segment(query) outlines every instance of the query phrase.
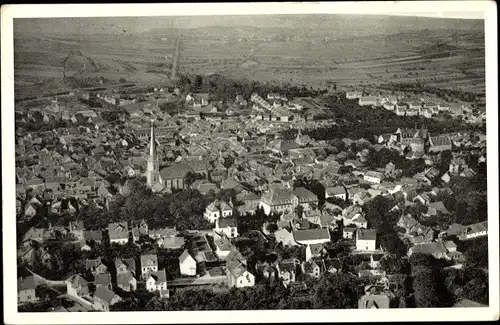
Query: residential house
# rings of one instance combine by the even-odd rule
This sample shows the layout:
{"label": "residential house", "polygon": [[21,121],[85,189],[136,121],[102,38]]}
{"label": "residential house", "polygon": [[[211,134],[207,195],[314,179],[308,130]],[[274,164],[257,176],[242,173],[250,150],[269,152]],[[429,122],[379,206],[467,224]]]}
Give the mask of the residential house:
{"label": "residential house", "polygon": [[263,278],[273,280],[276,276],[276,270],[267,262],[261,263],[263,262],[257,262],[255,266],[255,268],[258,273],[258,274],[262,275]]}
{"label": "residential house", "polygon": [[433,242],[417,245],[410,247],[409,251],[408,252],[408,256],[410,256],[415,253],[421,253],[431,255],[438,259],[443,258],[445,258],[447,251],[446,247],[443,242],[439,241],[437,242]]}
{"label": "residential house", "polygon": [[483,237],[488,235],[488,221],[485,221],[481,222],[469,225],[463,227],[462,232],[459,236],[460,241],[461,240],[467,240],[479,237]]}
{"label": "residential house", "polygon": [[158,270],[158,259],[156,254],[148,254],[146,255],[141,255],[140,259],[141,271],[141,276],[144,280],[146,275],[149,272],[157,272]]}
{"label": "residential house", "polygon": [[91,272],[94,276],[97,274],[103,274],[108,273],[108,268],[102,261],[101,257],[99,257],[95,259],[86,259],[85,264],[86,270]]}
{"label": "residential house", "polygon": [[78,241],[84,240],[84,231],[85,233],[83,222],[81,221],[70,221],[69,224],[69,231]]}
{"label": "residential house", "polygon": [[324,244],[310,244],[312,245],[307,245],[306,250],[306,261],[308,261],[313,258],[321,257],[327,254],[327,252],[323,245]]}
{"label": "residential house", "polygon": [[292,283],[296,281],[296,261],[293,259],[289,259],[287,260],[283,260],[277,263],[276,267],[278,272],[278,276],[282,281],[285,287],[289,286],[291,282]]}
{"label": "residential house", "polygon": [[366,294],[361,297],[358,302],[358,309],[383,309],[390,308],[390,300],[389,296],[384,293],[381,293],[377,294]]}
{"label": "residential house", "polygon": [[378,101],[378,98],[375,96],[361,96],[358,101],[358,104],[361,106],[367,106],[376,105]]}
{"label": "residential house", "polygon": [[132,272],[128,271],[127,272],[117,273],[116,277],[117,287],[127,292],[135,291],[137,288],[137,281]]}
{"label": "residential house", "polygon": [[346,239],[354,239],[357,229],[358,228],[352,225],[349,225],[343,228],[343,238]]}
{"label": "residential house", "polygon": [[162,237],[157,239],[156,241],[159,247],[163,248],[172,249],[178,249],[183,247],[185,243],[185,239],[182,237],[175,236],[177,237]]}
{"label": "residential house", "polygon": [[107,273],[96,273],[95,276],[94,280],[95,286],[96,288],[103,287],[104,287],[110,290],[112,289],[111,274]]}
{"label": "residential house", "polygon": [[97,287],[95,292],[94,295],[94,301],[93,305],[92,305],[94,309],[106,312],[110,312],[110,306],[111,306],[118,302],[122,300],[119,296],[109,289],[101,286],[102,287]]}
{"label": "residential house", "polygon": [[311,259],[309,260],[304,262],[303,261],[301,265],[302,271],[303,273],[315,278],[319,278],[321,270],[319,265],[313,260],[315,259]]}
{"label": "residential house", "polygon": [[33,242],[43,243],[44,239],[44,231],[46,231],[42,228],[37,228],[31,227],[25,234],[23,240],[23,242],[25,246],[29,245]]}
{"label": "residential house", "polygon": [[228,284],[229,287],[234,287],[239,288],[246,287],[250,287],[255,285],[255,276],[247,270],[246,266],[238,260],[233,260],[228,262],[226,266],[227,270]]}
{"label": "residential house", "polygon": [[331,259],[327,258],[329,259],[323,259],[321,265],[320,265],[322,269],[321,272],[324,273],[329,273],[334,274],[342,271],[342,262],[338,259]]}
{"label": "residential house", "polygon": [[332,197],[340,199],[345,201],[346,199],[347,201],[347,193],[346,189],[342,186],[334,186],[336,187],[331,187],[326,189],[325,194],[325,198],[329,198]]}
{"label": "residential house", "polygon": [[102,241],[102,231],[95,231],[91,230],[89,231],[85,231],[84,234],[84,238],[86,242],[90,242],[93,241],[96,243],[100,244]]}
{"label": "residential house", "polygon": [[23,278],[18,278],[17,288],[18,296],[18,304],[25,303],[33,303],[37,301],[38,301],[38,299],[36,295],[36,283],[35,279],[33,275]]}
{"label": "residential house", "polygon": [[89,293],[88,281],[78,274],[75,274],[70,277],[65,281],[67,286],[67,294],[76,297],[83,297],[88,295]]}
{"label": "residential house", "polygon": [[356,249],[359,251],[375,251],[376,249],[376,230],[370,229],[358,229],[356,233]]}
{"label": "residential house", "polygon": [[179,259],[179,263],[180,271],[181,275],[191,276],[195,276],[197,271],[197,267],[196,260],[192,257],[188,251],[189,250],[184,250],[184,252],[180,255]]}
{"label": "residential house", "polygon": [[[155,291],[159,291],[161,297],[168,297],[169,295],[167,285],[166,273],[165,269],[159,270],[154,270],[151,267],[144,276],[146,283],[146,289],[151,292]],[[142,260],[142,255],[141,258]]]}
{"label": "residential house", "polygon": [[379,172],[373,171],[369,171],[365,173],[364,178],[365,181],[376,184],[380,184],[383,180],[384,178],[384,174]]}
{"label": "residential house", "polygon": [[219,233],[223,233],[229,238],[235,238],[239,236],[238,232],[236,219],[232,218],[223,218],[221,219],[217,219],[215,222],[215,226],[214,231]]}
{"label": "residential house", "polygon": [[116,243],[122,245],[126,244],[129,240],[130,234],[128,226],[128,224],[125,220],[121,222],[115,223],[110,223],[108,226],[109,239],[111,244]]}
{"label": "residential house", "polygon": [[299,244],[295,241],[294,236],[294,234],[285,228],[284,228],[277,230],[274,234],[276,242],[276,243],[280,243],[284,246],[298,246]]}
{"label": "residential house", "polygon": [[136,268],[136,262],[134,258],[123,258],[125,259],[120,258],[116,258],[114,262],[115,266],[116,273],[118,274],[131,273],[135,276],[137,271]]}
{"label": "residential house", "polygon": [[372,269],[376,269],[380,266],[380,262],[381,260],[384,256],[384,254],[376,253],[370,255],[370,266]]}

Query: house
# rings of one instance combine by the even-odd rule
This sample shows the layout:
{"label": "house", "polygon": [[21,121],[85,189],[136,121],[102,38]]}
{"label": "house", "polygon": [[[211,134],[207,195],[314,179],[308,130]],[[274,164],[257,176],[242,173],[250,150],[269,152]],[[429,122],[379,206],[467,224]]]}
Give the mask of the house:
{"label": "house", "polygon": [[232,218],[223,218],[221,219],[217,219],[215,222],[215,226],[214,231],[219,233],[223,233],[229,238],[235,238],[239,236],[238,232],[236,219]]}
{"label": "house", "polygon": [[337,273],[342,271],[342,262],[338,259],[323,259],[322,261],[322,265],[321,265],[323,274],[324,273],[327,272],[333,274]]}
{"label": "house", "polygon": [[263,195],[260,202],[259,206],[263,208],[265,213],[268,215],[274,212],[278,212],[284,213],[293,212],[292,198],[291,191],[286,189],[272,189]]}
{"label": "house", "polygon": [[89,230],[91,231],[85,231],[84,234],[84,238],[86,242],[90,242],[93,241],[98,244],[102,242],[102,231],[95,231]]}
{"label": "house", "polygon": [[358,229],[356,233],[356,249],[359,251],[375,251],[376,249],[376,230],[368,229]]}
{"label": "house", "polygon": [[457,252],[457,245],[452,241],[447,241],[443,244],[445,244],[445,247],[448,252]]}
{"label": "house", "polygon": [[83,222],[81,221],[70,221],[69,224],[69,231],[78,241],[84,240],[84,231],[85,233]]}
{"label": "house", "polygon": [[109,239],[111,244],[116,243],[122,245],[126,244],[129,240],[130,232],[129,233],[128,223],[125,221],[121,222],[115,223],[110,223],[108,226]]}
{"label": "house", "polygon": [[112,289],[111,274],[107,273],[99,273],[95,274],[95,286],[96,288],[103,287],[107,288],[110,290]]}
{"label": "house", "polygon": [[375,96],[361,96],[358,101],[358,104],[361,106],[367,106],[376,105],[378,100],[379,99]]}
{"label": "house", "polygon": [[44,229],[42,228],[36,228],[32,227],[25,233],[23,241],[24,245],[29,245],[33,242],[35,242],[42,243],[44,239]]}
{"label": "house", "polygon": [[364,178],[365,181],[376,184],[380,184],[383,180],[384,178],[384,174],[379,172],[373,171],[369,171],[365,173]]}
{"label": "house", "polygon": [[371,254],[370,257],[370,266],[372,269],[376,269],[379,267],[381,259],[384,257],[384,254],[381,254],[377,253],[375,254]]}
{"label": "house", "polygon": [[88,281],[78,274],[74,274],[76,275],[73,275],[65,281],[67,286],[67,294],[76,297],[83,297],[88,295],[89,293]]}
{"label": "house", "polygon": [[102,287],[97,287],[95,292],[94,295],[94,301],[93,305],[92,305],[94,309],[106,312],[110,311],[109,307],[122,300],[119,296],[109,289],[101,286]]}
{"label": "house", "polygon": [[116,273],[118,274],[131,273],[134,275],[136,274],[136,263],[134,259],[135,258],[126,258],[122,259],[120,258],[116,258],[114,262],[115,266]]}
{"label": "house", "polygon": [[303,206],[304,210],[309,210],[313,208],[318,206],[318,200],[317,196],[310,191],[305,188],[301,187],[297,187],[299,188],[295,188],[291,193],[291,198],[293,208],[294,207],[300,206],[299,205]]}
{"label": "house", "polygon": [[460,240],[467,240],[479,237],[487,236],[488,234],[488,222],[486,221],[485,221],[473,224],[464,227],[459,237]]}
{"label": "house", "polygon": [[324,244],[310,244],[312,245],[307,245],[306,250],[306,261],[308,261],[312,259],[313,258],[320,257],[326,254],[327,252],[323,245]]}
{"label": "house", "polygon": [[346,239],[354,239],[355,234],[357,230],[357,228],[356,227],[352,225],[349,225],[343,228],[343,238]]}
{"label": "house", "polygon": [[447,136],[437,136],[435,137],[430,137],[429,140],[429,152],[439,152],[452,149],[452,144],[450,138]]}
{"label": "house", "polygon": [[101,258],[99,257],[95,259],[86,259],[85,264],[86,270],[91,272],[94,276],[97,274],[103,274],[108,272],[108,270],[107,266],[103,263]]}
{"label": "house", "polygon": [[297,230],[293,230],[292,233],[295,241],[300,244],[305,245],[319,244],[323,243],[330,242],[330,234],[328,228],[314,228],[316,229]]}
{"label": "house", "polygon": [[278,263],[277,263],[276,267],[278,272],[278,276],[282,281],[285,287],[286,287],[291,283],[295,282],[296,280],[296,264],[295,260],[291,259],[287,259],[289,260],[283,260]]}
{"label": "house", "polygon": [[283,228],[278,230],[274,232],[276,243],[280,243],[284,246],[298,246],[299,244],[295,241],[293,233],[286,229],[287,228]]}
{"label": "house", "polygon": [[179,259],[179,263],[180,271],[181,275],[194,276],[195,276],[197,271],[197,267],[196,260],[189,254],[188,250],[184,250],[184,252],[180,255]]}
{"label": "house", "polygon": [[141,255],[140,259],[141,271],[141,276],[144,280],[146,278],[145,277],[148,272],[157,272],[158,270],[158,262],[157,255],[155,254],[148,254],[146,255]]}
{"label": "house", "polygon": [[319,265],[312,259],[302,263],[301,265],[302,271],[303,273],[315,278],[319,278],[320,276],[320,272],[321,270]]}
{"label": "house", "polygon": [[177,237],[162,237],[157,239],[156,241],[159,247],[163,248],[172,249],[177,249],[182,248],[185,244],[185,239],[182,237],[175,236]]}
{"label": "house", "polygon": [[346,199],[347,201],[347,193],[346,189],[342,186],[337,186],[333,187],[330,187],[326,189],[325,194],[325,198],[329,198],[332,197],[340,199],[345,201]]}
{"label": "house", "polygon": [[146,289],[151,292],[155,291],[159,291],[161,297],[168,297],[169,295],[167,288],[166,272],[165,269],[152,271],[152,269],[145,274],[144,278],[146,282]]}
{"label": "house", "polygon": [[408,252],[408,256],[410,256],[415,253],[420,253],[424,254],[431,255],[438,259],[443,258],[445,258],[447,251],[446,247],[443,242],[439,241],[437,242],[433,242],[417,245],[410,247],[409,251]]}
{"label": "house", "polygon": [[127,272],[117,273],[116,278],[117,287],[127,292],[135,291],[137,288],[137,281],[132,272],[128,271]]}
{"label": "house", "polygon": [[220,206],[219,206],[217,201],[211,203],[206,207],[204,215],[204,218],[210,222],[213,223],[218,219],[219,219],[221,215]]}
{"label": "house", "polygon": [[228,287],[234,287],[238,288],[247,287],[253,287],[255,284],[255,276],[247,270],[246,266],[238,260],[233,260],[226,264],[227,271],[228,283]]}
{"label": "house", "polygon": [[18,278],[17,288],[18,296],[18,304],[21,303],[33,303],[37,301],[38,299],[36,296],[36,283],[35,279],[33,275],[32,275],[25,278]]}

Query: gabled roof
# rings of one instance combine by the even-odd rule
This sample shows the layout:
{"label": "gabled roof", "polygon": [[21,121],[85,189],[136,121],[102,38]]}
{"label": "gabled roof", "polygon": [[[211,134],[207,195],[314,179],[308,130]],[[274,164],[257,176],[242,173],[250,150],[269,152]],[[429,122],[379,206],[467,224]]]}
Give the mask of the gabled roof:
{"label": "gabled roof", "polygon": [[96,274],[95,277],[95,284],[98,285],[102,285],[107,286],[111,284],[111,275],[108,273],[105,273],[101,274]]}
{"label": "gabled roof", "polygon": [[28,290],[35,289],[37,285],[35,279],[33,275],[23,278],[18,278],[18,292],[24,290]]}
{"label": "gabled roof", "polygon": [[160,170],[160,174],[163,180],[171,179],[184,178],[185,178],[188,173],[189,172],[194,170],[186,163],[178,163],[167,167],[166,167]]}
{"label": "gabled roof", "polygon": [[184,263],[186,260],[191,259],[194,261],[195,261],[193,257],[189,254],[188,250],[184,250],[184,251],[179,257],[179,259],[180,263]]}
{"label": "gabled roof", "polygon": [[358,229],[357,232],[357,239],[362,240],[376,240],[376,230],[370,229]]}
{"label": "gabled roof", "polygon": [[219,224],[219,228],[233,227],[237,227],[237,224],[236,219],[232,218],[220,218],[222,219],[218,219]]}
{"label": "gabled roof", "polygon": [[101,286],[97,288],[94,294],[94,297],[98,298],[103,301],[108,303],[108,305],[116,294],[112,291],[105,287]]}
{"label": "gabled roof", "polygon": [[145,255],[141,255],[140,260],[141,264],[141,268],[144,267],[154,266],[158,266],[158,259],[156,254],[149,254]]}
{"label": "gabled roof", "polygon": [[451,145],[451,141],[449,137],[447,136],[438,136],[434,137],[430,137],[429,141],[431,146],[432,146]]}
{"label": "gabled roof", "polygon": [[299,230],[295,230],[294,229],[293,234],[295,241],[319,240],[330,240],[330,236],[329,232],[327,228],[316,228],[314,229]]}
{"label": "gabled roof", "polygon": [[166,278],[166,273],[165,269],[161,269],[156,272],[148,272],[148,275],[147,273],[146,277],[148,280],[151,276],[155,281],[157,283],[162,283],[167,281]]}

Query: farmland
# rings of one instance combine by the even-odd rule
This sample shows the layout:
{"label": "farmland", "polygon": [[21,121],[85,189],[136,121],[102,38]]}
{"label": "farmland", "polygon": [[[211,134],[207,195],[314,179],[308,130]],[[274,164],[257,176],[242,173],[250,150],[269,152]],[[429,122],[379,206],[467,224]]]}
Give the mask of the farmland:
{"label": "farmland", "polygon": [[20,33],[15,36],[15,74],[16,96],[21,97],[34,93],[75,87],[80,83],[97,83],[100,76],[110,83],[117,83],[120,78],[141,83],[169,83],[177,36],[182,37],[178,66],[179,73],[194,73],[202,75],[217,73],[233,78],[245,78],[257,80],[320,87],[331,81],[340,86],[416,82],[430,86],[482,93],[485,87],[484,67],[485,55],[483,30],[476,22],[471,29],[436,28],[431,30],[420,28],[399,28],[388,34],[386,29],[365,31],[361,29],[342,32],[334,28],[325,30],[316,28],[278,27],[251,27],[211,26],[204,28],[155,29],[138,33],[90,34],[71,34],[65,35]]}

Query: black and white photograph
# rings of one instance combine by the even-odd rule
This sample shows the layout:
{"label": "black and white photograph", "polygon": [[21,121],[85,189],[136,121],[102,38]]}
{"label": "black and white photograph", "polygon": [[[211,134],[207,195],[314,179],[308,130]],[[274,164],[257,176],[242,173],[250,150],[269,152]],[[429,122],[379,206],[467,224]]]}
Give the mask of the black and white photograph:
{"label": "black and white photograph", "polygon": [[496,3],[487,1],[408,2],[183,4],[39,5],[2,6],[2,178],[5,323],[14,324],[188,322],[228,322],[424,320],[498,320],[498,104],[496,30]]}

